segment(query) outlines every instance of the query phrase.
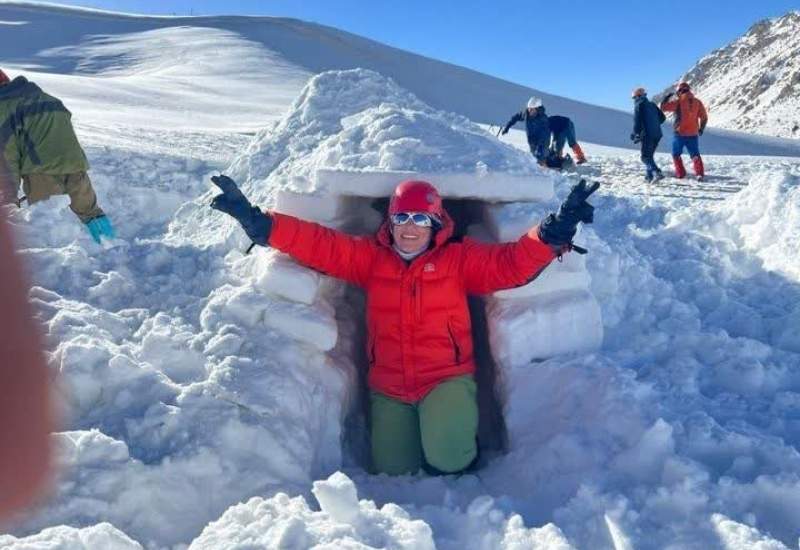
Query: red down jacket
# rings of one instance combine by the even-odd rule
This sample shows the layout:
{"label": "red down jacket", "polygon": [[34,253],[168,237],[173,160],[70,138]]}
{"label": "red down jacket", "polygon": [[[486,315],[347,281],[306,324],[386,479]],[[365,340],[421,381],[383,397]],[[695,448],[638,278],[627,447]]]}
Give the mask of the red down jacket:
{"label": "red down jacket", "polygon": [[352,236],[283,214],[271,213],[273,221],[269,245],[288,254],[301,264],[364,288],[367,296],[368,354],[370,365],[368,380],[371,389],[409,403],[417,402],[443,380],[456,376],[474,373],[475,367],[467,294],[483,294],[525,284],[541,272],[556,257],[550,247],[538,239],[535,227],[514,243],[484,244],[467,238],[460,242],[449,241],[453,231],[453,220],[445,212],[443,228],[436,233],[434,246],[408,264],[392,249],[389,223],[384,223],[375,236],[363,237]]}

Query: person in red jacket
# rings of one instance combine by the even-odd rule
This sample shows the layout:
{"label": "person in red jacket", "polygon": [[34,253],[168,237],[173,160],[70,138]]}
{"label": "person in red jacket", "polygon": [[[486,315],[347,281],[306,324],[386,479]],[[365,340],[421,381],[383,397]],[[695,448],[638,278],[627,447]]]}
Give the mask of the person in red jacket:
{"label": "person in red jacket", "polygon": [[686,170],[681,157],[684,147],[688,150],[693,163],[694,172],[698,180],[702,181],[705,176],[703,163],[699,150],[699,138],[703,133],[708,121],[707,112],[702,102],[693,95],[688,82],[681,82],[677,89],[678,98],[673,100],[671,92],[662,101],[660,107],[663,112],[675,112],[673,144],[672,152],[676,178],[682,178],[686,177]]}
{"label": "person in red jacket", "polygon": [[476,459],[478,415],[474,377],[475,363],[467,295],[488,293],[525,284],[532,280],[557,256],[569,250],[579,222],[591,223],[594,208],[585,200],[600,184],[587,187],[585,180],[575,186],[557,214],[550,214],[542,224],[533,228],[513,243],[484,244],[465,237],[460,243],[451,239],[455,225],[443,206],[435,186],[423,181],[400,182],[390,199],[388,218],[373,237],[353,236],[276,212],[262,212],[250,204],[232,180],[223,175],[211,179],[223,191],[213,199],[211,206],[236,218],[254,243],[286,252],[301,264],[363,288],[366,292],[372,456],[374,472],[392,474],[415,473],[422,467],[433,473],[456,473],[464,470]]}

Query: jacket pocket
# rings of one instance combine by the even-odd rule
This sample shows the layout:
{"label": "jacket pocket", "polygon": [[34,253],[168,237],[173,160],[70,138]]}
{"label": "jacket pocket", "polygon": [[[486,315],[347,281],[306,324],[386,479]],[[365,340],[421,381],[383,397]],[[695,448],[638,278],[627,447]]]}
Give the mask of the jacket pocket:
{"label": "jacket pocket", "polygon": [[456,338],[455,333],[453,329],[451,321],[448,318],[447,328],[454,354],[455,364],[459,364],[461,361],[461,351]]}

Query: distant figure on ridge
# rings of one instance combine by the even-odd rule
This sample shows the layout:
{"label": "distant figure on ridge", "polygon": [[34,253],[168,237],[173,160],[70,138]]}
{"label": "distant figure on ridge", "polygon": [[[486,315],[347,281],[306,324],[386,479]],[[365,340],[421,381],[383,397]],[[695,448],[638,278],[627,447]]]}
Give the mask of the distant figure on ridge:
{"label": "distant figure on ridge", "polygon": [[[89,165],[85,154],[78,141],[71,122],[71,114],[59,99],[45,93],[35,84],[20,76],[12,80],[0,69],[0,197],[5,203],[15,202],[18,206],[26,199],[30,205],[56,195],[68,195],[71,201],[70,208],[86,226],[94,240],[100,244],[101,237],[114,238],[115,233],[108,218],[97,203],[97,198],[87,172]],[[21,179],[25,197],[16,199]]]}
{"label": "distant figure on ridge", "polygon": [[633,142],[641,144],[641,159],[645,166],[646,172],[645,179],[649,182],[655,182],[665,177],[655,161],[654,155],[662,136],[661,124],[667,119],[658,106],[648,99],[645,88],[640,87],[633,90],[632,97],[634,104],[634,126],[630,137]]}
{"label": "distant figure on ridge", "polygon": [[593,221],[593,206],[586,201],[599,184],[587,185],[585,179],[575,185],[556,214],[551,214],[513,242],[489,244],[466,238],[459,241],[452,239],[455,224],[444,208],[437,188],[425,181],[404,181],[397,186],[390,199],[388,215],[375,236],[354,236],[274,211],[263,212],[250,204],[233,180],[222,174],[211,179],[223,191],[212,200],[211,207],[236,218],[253,243],[283,251],[301,264],[364,289],[366,296],[366,349],[369,365],[371,455],[373,472],[393,475],[417,473],[421,467],[434,474],[462,473],[477,461],[478,406],[475,373],[476,367],[467,294],[481,295],[526,284],[538,276],[553,259],[569,250],[581,251],[571,243],[579,224]]}
{"label": "distant figure on ridge", "polygon": [[515,114],[511,118],[501,130],[502,135],[507,134],[510,128],[520,121],[525,121],[527,139],[529,146],[531,152],[539,164],[544,166],[547,158],[551,132],[545,109],[540,98],[534,96],[529,99],[526,109]]}
{"label": "distant figure on ridge", "polygon": [[674,100],[669,99],[675,94],[669,93],[662,101],[660,107],[663,112],[675,112],[674,127],[674,135],[672,147],[673,162],[677,179],[686,177],[686,171],[681,157],[684,147],[688,150],[693,163],[693,168],[699,182],[705,178],[703,162],[699,150],[699,141],[698,136],[702,135],[708,121],[707,112],[702,102],[693,95],[688,82],[682,82],[678,85],[677,92],[678,98]]}

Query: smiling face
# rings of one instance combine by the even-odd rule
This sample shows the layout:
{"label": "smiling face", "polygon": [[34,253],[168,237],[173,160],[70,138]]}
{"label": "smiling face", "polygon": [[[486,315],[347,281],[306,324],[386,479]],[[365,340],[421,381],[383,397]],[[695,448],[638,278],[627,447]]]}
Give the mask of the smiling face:
{"label": "smiling face", "polygon": [[422,227],[410,222],[402,225],[391,225],[391,232],[396,245],[403,253],[412,254],[424,251],[429,245],[432,234],[432,227]]}

